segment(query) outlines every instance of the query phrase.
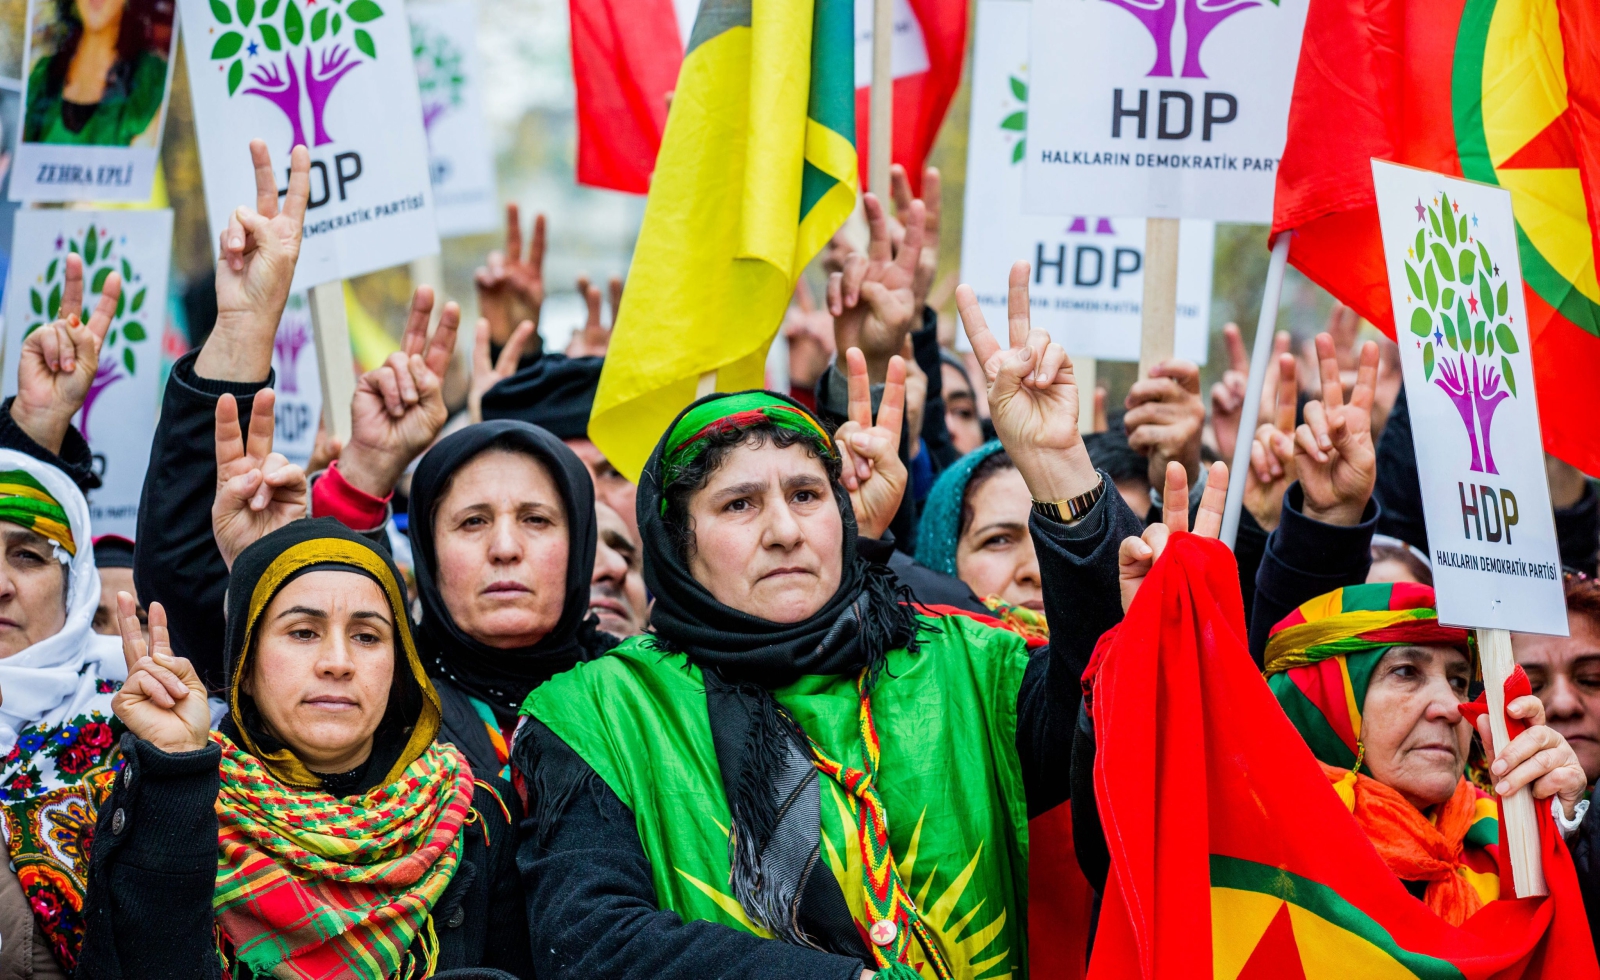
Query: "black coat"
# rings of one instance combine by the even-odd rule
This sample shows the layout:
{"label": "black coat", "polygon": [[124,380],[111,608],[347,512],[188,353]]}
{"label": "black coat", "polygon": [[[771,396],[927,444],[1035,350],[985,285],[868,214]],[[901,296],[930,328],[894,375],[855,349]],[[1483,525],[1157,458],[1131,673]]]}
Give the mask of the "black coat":
{"label": "black coat", "polygon": [[[855,980],[864,968],[862,959],[794,946],[705,921],[687,921],[657,907],[651,868],[636,831],[635,817],[595,771],[546,727],[529,717],[519,735],[512,759],[529,789],[528,815],[520,824],[517,863],[524,879],[537,976],[542,980],[595,977],[682,980],[714,977]],[[1051,645],[1032,654],[1018,696],[1017,740],[1030,818],[1054,808],[1068,797],[1068,758],[1081,695],[1081,677],[1100,635],[1121,620],[1117,551],[1124,536],[1140,534],[1144,525],[1112,488],[1080,523],[1071,527],[1034,517],[1031,528],[1045,586],[1046,616],[1052,627]]]}
{"label": "black coat", "polygon": [[[218,795],[220,750],[214,743],[194,752],[168,754],[128,732],[121,743],[126,763],[111,797],[101,809],[94,839],[83,915],[86,933],[77,971],[80,980],[217,980],[222,976],[215,945],[213,897],[216,882],[218,821],[214,806]],[[520,815],[515,795],[503,781],[479,778],[472,805],[478,816],[463,827],[464,850],[457,872],[433,911],[441,971],[488,967],[526,978],[533,977],[520,881],[515,873],[515,840],[511,830]]]}
{"label": "black coat", "polygon": [[62,470],[85,494],[101,486],[101,480],[95,469],[94,457],[85,439],[74,426],[69,424],[59,453],[52,452],[34,441],[11,417],[11,408],[15,400],[14,395],[0,403],[0,447],[17,451]]}

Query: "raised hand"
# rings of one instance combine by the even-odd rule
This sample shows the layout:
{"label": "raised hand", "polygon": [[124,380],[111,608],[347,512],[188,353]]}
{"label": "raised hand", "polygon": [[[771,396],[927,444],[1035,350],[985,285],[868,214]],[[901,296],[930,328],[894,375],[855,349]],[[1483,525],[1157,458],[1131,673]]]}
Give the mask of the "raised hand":
{"label": "raised hand", "polygon": [[1029,264],[1019,261],[1011,268],[1008,293],[1009,349],[1002,348],[987,326],[975,294],[969,284],[956,289],[957,309],[987,383],[987,401],[993,426],[1036,501],[1059,502],[1090,492],[1101,480],[1090,460],[1079,429],[1081,400],[1071,363],[1061,345],[1051,342],[1047,331],[1031,328],[1028,290]]}
{"label": "raised hand", "polygon": [[[915,308],[915,315],[912,330],[920,329],[923,310],[936,277],[939,258],[939,232],[942,203],[942,179],[938,168],[929,167],[924,170],[921,198],[925,206],[924,236],[912,286]],[[891,168],[891,193],[900,220],[895,222],[894,231],[897,249],[903,244],[904,222],[910,214],[914,201],[906,171],[902,165],[894,164]]]}
{"label": "raised hand", "polygon": [[1239,328],[1235,323],[1229,322],[1223,326],[1223,335],[1229,358],[1229,364],[1220,381],[1213,385],[1210,394],[1211,409],[1210,414],[1211,427],[1219,455],[1231,459],[1236,443],[1240,418],[1246,393],[1249,369],[1249,355],[1245,348]]}
{"label": "raised hand", "polygon": [[468,394],[469,417],[474,424],[482,421],[481,399],[494,385],[515,373],[524,347],[530,342],[536,342],[534,321],[525,320],[516,328],[502,348],[498,361],[491,362],[490,353],[491,326],[487,318],[480,318],[475,329],[473,367]]}
{"label": "raised hand", "polygon": [[1333,337],[1325,333],[1318,335],[1315,342],[1318,355],[1323,399],[1306,403],[1303,423],[1296,431],[1296,470],[1304,495],[1304,512],[1309,518],[1333,525],[1353,526],[1359,523],[1376,482],[1376,457],[1371,416],[1380,354],[1376,344],[1368,341],[1360,350],[1358,374],[1348,403],[1344,401],[1339,365]]}
{"label": "raised hand", "polygon": [[213,380],[263,381],[270,372],[273,341],[288,297],[301,245],[303,222],[309,195],[309,152],[301,145],[291,152],[288,188],[281,207],[270,157],[265,142],[256,139],[250,143],[257,188],[256,208],[241,205],[234,211],[221,237],[220,257],[216,267],[217,322],[195,365],[198,375]]}
{"label": "raised hand", "polygon": [[293,520],[307,515],[309,494],[307,478],[303,470],[272,450],[275,422],[273,389],[264,389],[254,397],[248,436],[242,434],[235,396],[226,393],[219,398],[215,414],[216,430],[217,487],[212,510],[212,526],[218,549],[230,570],[236,557],[253,542]]}
{"label": "raised hand", "polygon": [[1201,439],[1206,409],[1200,399],[1199,368],[1190,361],[1166,360],[1152,367],[1150,377],[1134,382],[1125,401],[1126,413],[1124,420],[1130,447],[1148,458],[1148,480],[1153,487],[1161,481],[1169,461],[1176,460],[1183,464],[1192,482],[1200,476]]}
{"label": "raised hand", "polygon": [[841,456],[841,481],[850,495],[860,531],[864,536],[878,538],[886,531],[898,509],[908,481],[908,471],[898,452],[903,421],[906,392],[906,364],[898,355],[890,359],[876,424],[872,418],[870,385],[865,358],[859,349],[853,347],[846,352],[848,371],[848,420],[835,431],[834,439]]}
{"label": "raised hand", "polygon": [[18,391],[10,412],[15,421],[37,444],[59,454],[72,418],[86,398],[98,368],[100,349],[116,310],[122,287],[120,273],[112,272],[105,280],[99,301],[86,324],[81,319],[84,290],[82,258],[76,254],[66,256],[65,283],[56,320],[31,332],[24,340],[19,360]]}
{"label": "raised hand", "polygon": [[[1130,607],[1139,588],[1174,533],[1189,530],[1188,496],[1189,488],[1186,469],[1176,461],[1170,461],[1165,474],[1162,520],[1147,527],[1142,536],[1125,538],[1119,548],[1119,582],[1124,613]],[[1215,539],[1220,535],[1228,483],[1228,469],[1225,463],[1213,462],[1192,531],[1198,536]]]}
{"label": "raised hand", "polygon": [[543,276],[543,265],[546,249],[546,218],[542,213],[535,216],[530,239],[525,254],[521,238],[519,209],[517,203],[509,203],[506,210],[506,240],[504,252],[490,252],[485,267],[480,267],[475,274],[480,314],[489,324],[490,337],[498,344],[507,344],[515,326],[530,320],[536,332],[540,321],[540,313],[546,294]]}
{"label": "raised hand", "polygon": [[210,716],[205,689],[189,661],[172,653],[164,608],[158,601],[151,604],[148,615],[150,639],[147,644],[137,615],[133,597],[125,591],[117,594],[118,619],[129,677],[112,699],[113,712],[135,736],[170,754],[204,749],[209,739]]}
{"label": "raised hand", "polygon": [[916,327],[917,304],[912,290],[923,240],[925,212],[922,202],[912,201],[906,216],[904,242],[897,253],[893,246],[887,215],[876,196],[869,193],[863,199],[871,235],[867,253],[849,255],[842,272],[830,274],[827,303],[833,316],[837,349],[860,348],[865,356],[870,377],[876,384],[884,379],[889,359],[898,354],[908,333]]}
{"label": "raised hand", "polygon": [[797,279],[793,301],[789,305],[780,331],[783,339],[789,344],[789,371],[791,386],[810,390],[829,365],[835,352],[832,315],[825,309],[818,310],[806,279],[802,276]]}
{"label": "raised hand", "polygon": [[434,302],[433,288],[420,285],[415,291],[401,350],[391,354],[384,364],[362,376],[352,397],[352,434],[340,453],[340,473],[352,486],[375,497],[386,497],[412,460],[429,447],[449,418],[441,382],[453,352],[460,319],[459,306],[453,302],[446,303],[431,339],[427,333]]}
{"label": "raised hand", "polygon": [[1277,363],[1267,373],[1277,384],[1274,405],[1263,405],[1264,412],[1270,412],[1269,420],[1259,426],[1252,443],[1250,465],[1246,474],[1243,504],[1260,526],[1270,532],[1279,525],[1284,493],[1297,477],[1294,431],[1298,394],[1295,359],[1286,352],[1277,355]]}
{"label": "raised hand", "polygon": [[[583,327],[574,334],[565,352],[567,357],[604,356],[607,351],[612,330],[604,326],[601,319],[601,291],[585,276],[580,276],[577,281],[577,291],[585,301],[587,309],[586,321]],[[612,279],[617,285],[618,300],[620,303],[620,280]]]}

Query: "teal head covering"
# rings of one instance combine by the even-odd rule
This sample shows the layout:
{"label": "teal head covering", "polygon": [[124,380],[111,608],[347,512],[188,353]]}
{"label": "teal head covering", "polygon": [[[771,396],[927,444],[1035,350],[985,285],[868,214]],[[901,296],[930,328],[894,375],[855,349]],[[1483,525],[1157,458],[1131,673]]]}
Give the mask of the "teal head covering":
{"label": "teal head covering", "polygon": [[915,557],[920,564],[946,575],[957,576],[956,558],[962,507],[968,485],[974,472],[981,463],[1004,448],[998,440],[993,440],[968,453],[940,474],[928,496],[920,520]]}

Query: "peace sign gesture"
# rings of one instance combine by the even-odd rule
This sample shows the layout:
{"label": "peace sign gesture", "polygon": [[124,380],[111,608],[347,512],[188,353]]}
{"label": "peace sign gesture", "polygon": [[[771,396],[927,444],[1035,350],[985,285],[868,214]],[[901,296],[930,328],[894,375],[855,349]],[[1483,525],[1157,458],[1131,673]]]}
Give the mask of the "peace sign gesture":
{"label": "peace sign gesture", "polygon": [[242,437],[235,396],[226,393],[219,398],[215,415],[216,427],[217,489],[212,512],[213,535],[223,558],[230,570],[236,557],[255,540],[293,520],[308,515],[308,482],[303,470],[272,450],[275,422],[273,389],[263,389],[254,396],[248,438]]}
{"label": "peace sign gesture", "polygon": [[[1147,575],[1164,550],[1172,534],[1189,530],[1189,489],[1186,469],[1179,461],[1168,461],[1165,477],[1162,520],[1149,525],[1140,537],[1125,537],[1119,548],[1119,582],[1123,611],[1127,611]],[[1215,539],[1220,535],[1229,477],[1227,465],[1218,460],[1212,465],[1196,516],[1193,533],[1200,537]]]}
{"label": "peace sign gesture", "polygon": [[429,447],[449,418],[443,395],[442,379],[454,350],[461,309],[454,301],[446,303],[431,338],[427,330],[435,300],[432,286],[417,286],[400,350],[390,355],[382,365],[360,377],[351,401],[352,431],[340,454],[340,473],[351,485],[375,497],[386,497],[412,460]]}
{"label": "peace sign gesture", "polygon": [[837,349],[861,348],[871,377],[875,381],[884,377],[889,359],[898,354],[908,333],[914,328],[918,305],[913,291],[924,237],[925,209],[921,200],[912,201],[904,215],[904,238],[896,251],[884,205],[870,192],[862,199],[871,234],[867,254],[853,253],[847,258],[842,271],[831,274],[828,286],[828,306],[835,319],[834,327]]}
{"label": "peace sign gesture", "polygon": [[505,343],[512,333],[513,325],[529,320],[537,331],[542,304],[547,296],[543,276],[543,263],[546,251],[546,217],[542,213],[535,216],[524,258],[518,205],[514,201],[506,207],[506,234],[504,251],[492,251],[487,258],[486,264],[474,273],[481,315],[489,322],[492,335],[498,343]]}
{"label": "peace sign gesture", "polygon": [[1019,261],[1011,268],[1008,297],[1009,349],[1002,348],[989,329],[973,289],[965,283],[956,289],[957,309],[987,381],[988,403],[996,432],[1036,501],[1062,502],[1092,490],[1100,482],[1079,431],[1081,401],[1070,361],[1061,345],[1052,342],[1047,331],[1031,328],[1028,291],[1029,263]]}
{"label": "peace sign gesture", "polygon": [[1379,351],[1377,344],[1369,341],[1360,350],[1356,381],[1348,402],[1344,402],[1339,362],[1333,337],[1325,332],[1316,337],[1323,400],[1306,403],[1303,422],[1295,432],[1296,468],[1304,496],[1304,513],[1310,518],[1334,525],[1355,526],[1360,522],[1376,482],[1376,457],[1371,417],[1378,371]]}
{"label": "peace sign gesture", "polygon": [[146,643],[132,596],[126,592],[117,593],[118,620],[129,677],[112,699],[113,712],[135,736],[170,754],[204,749],[209,739],[210,717],[205,688],[188,660],[172,654],[164,609],[160,602],[152,602],[149,611],[150,642]]}
{"label": "peace sign gesture", "polygon": [[73,415],[81,408],[98,369],[100,349],[116,310],[122,287],[120,273],[113,272],[106,277],[97,306],[86,324],[81,319],[84,290],[82,258],[73,252],[66,257],[64,289],[56,320],[31,332],[24,341],[19,360],[18,391],[10,413],[19,426],[40,445],[59,454]]}
{"label": "peace sign gesture", "polygon": [[865,358],[859,348],[850,348],[846,353],[848,369],[848,420],[835,431],[834,439],[841,456],[841,481],[850,495],[861,534],[879,539],[889,526],[901,502],[908,480],[907,468],[899,456],[899,450],[906,394],[906,363],[899,355],[890,358],[876,425],[872,417],[870,385]]}
{"label": "peace sign gesture", "polygon": [[516,373],[524,346],[531,341],[536,342],[536,328],[533,320],[525,320],[520,323],[504,345],[497,361],[490,361],[492,325],[488,317],[480,317],[475,328],[473,366],[468,394],[469,417],[473,423],[483,422],[481,404],[483,396],[497,383]]}

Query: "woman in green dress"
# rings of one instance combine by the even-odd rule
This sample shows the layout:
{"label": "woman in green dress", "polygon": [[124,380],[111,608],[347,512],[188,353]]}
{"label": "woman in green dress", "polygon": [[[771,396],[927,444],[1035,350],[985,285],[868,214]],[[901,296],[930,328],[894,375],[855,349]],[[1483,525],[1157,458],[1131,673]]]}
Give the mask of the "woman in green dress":
{"label": "woman in green dress", "polygon": [[36,61],[30,73],[27,89],[28,101],[23,137],[25,142],[111,146],[155,146],[167,74],[166,46],[158,39],[169,36],[173,17],[170,0],[56,0],[55,52]]}

